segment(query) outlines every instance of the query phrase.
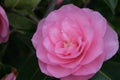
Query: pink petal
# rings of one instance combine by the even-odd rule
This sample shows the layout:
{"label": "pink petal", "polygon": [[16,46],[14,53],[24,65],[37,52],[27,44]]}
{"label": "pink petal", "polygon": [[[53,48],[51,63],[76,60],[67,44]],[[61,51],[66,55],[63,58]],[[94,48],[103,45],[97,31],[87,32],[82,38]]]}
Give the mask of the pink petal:
{"label": "pink petal", "polygon": [[48,55],[48,60],[49,60],[51,64],[56,64],[61,66],[65,68],[69,68],[69,69],[77,67],[80,63],[82,61],[83,57],[81,57],[73,59],[62,59],[56,56],[50,54],[46,54]]}
{"label": "pink petal", "polygon": [[102,38],[100,38],[94,37],[94,38],[92,42],[87,51],[88,52],[83,53],[85,54],[82,54],[86,56],[84,57],[82,62],[81,63],[82,65],[87,64],[94,60],[99,56],[102,54],[103,54],[104,46],[103,47],[103,42]]}
{"label": "pink petal", "polygon": [[101,55],[98,57],[93,61],[88,64],[83,65],[79,65],[82,66],[74,73],[72,74],[78,76],[80,75],[81,76],[85,75],[84,76],[86,75],[93,74],[95,74],[98,70],[99,72],[99,70],[101,67],[103,63],[105,56],[103,53],[102,55]]}
{"label": "pink petal", "polygon": [[69,63],[73,61],[72,59],[67,59],[69,60],[59,58],[58,56],[51,54],[47,54],[48,58],[49,61],[53,64],[60,64],[60,65],[65,63]]}
{"label": "pink petal", "polygon": [[37,29],[32,38],[32,42],[34,47],[37,48],[37,45],[40,45],[38,44],[40,41],[40,44],[43,40],[42,34],[42,30],[44,23],[45,20],[44,19],[40,21],[37,27]]}
{"label": "pink petal", "polygon": [[64,77],[69,75],[74,71],[71,69],[69,69],[61,67],[57,65],[56,66],[54,65],[55,66],[51,65],[47,65],[47,69],[49,73],[53,75],[54,77],[59,78]]}
{"label": "pink petal", "polygon": [[[60,15],[58,15],[58,13],[56,13],[56,11],[51,12],[45,19],[45,23],[43,28],[43,31],[42,31],[43,37],[49,36],[48,35],[52,35],[52,36],[55,36],[55,39],[57,36],[55,35],[59,33],[60,27],[61,26],[61,22],[63,17],[60,16]],[[56,22],[56,21],[59,21],[59,22]],[[55,33],[57,33],[55,34]],[[52,29],[53,29],[53,30]],[[53,32],[52,31],[53,31]],[[54,38],[54,37],[53,38]],[[54,39],[53,39],[54,40]]]}
{"label": "pink petal", "polygon": [[86,8],[81,9],[85,12],[85,14],[89,20],[90,24],[91,24],[91,28],[95,29],[94,30],[95,35],[100,36],[98,37],[103,37],[105,33],[106,29],[107,23],[105,19],[101,14],[96,11],[91,10],[87,8]]}
{"label": "pink petal", "polygon": [[60,66],[65,67],[63,68],[75,69],[81,66],[78,65],[81,63],[81,62],[83,58],[84,57],[78,57],[80,58],[75,58],[72,62],[68,63],[61,64]]}
{"label": "pink petal", "polygon": [[114,56],[117,51],[119,47],[118,37],[116,32],[108,25],[107,28],[106,33],[104,37],[104,42],[105,46],[104,44],[105,52],[103,53],[107,55],[106,56],[105,60],[107,60],[111,58],[113,56]]}
{"label": "pink petal", "polygon": [[44,63],[38,60],[39,68],[40,66],[41,72],[42,72],[50,76],[52,76],[47,70],[47,64]]}
{"label": "pink petal", "polygon": [[49,30],[49,34],[48,35],[53,44],[55,44],[59,41],[62,40],[61,37],[60,29],[55,27],[54,29],[54,27]]}
{"label": "pink petal", "polygon": [[46,38],[44,38],[43,42],[44,48],[48,51],[46,52],[53,53],[54,51],[54,46],[51,41],[47,36]]}
{"label": "pink petal", "polygon": [[42,32],[42,28],[44,24],[44,19],[40,21],[38,25],[37,30],[34,35],[32,39],[33,46],[34,46],[36,50],[36,54],[39,60],[40,60],[46,63],[48,62],[47,55],[46,57],[47,53],[47,52],[43,45],[43,39]]}
{"label": "pink petal", "polygon": [[[82,35],[80,28],[77,28],[78,24],[77,26],[76,23],[70,19],[69,18],[65,18],[62,22],[62,30],[61,28],[62,32],[61,30],[62,33],[61,33],[63,37],[63,39],[65,39],[67,41],[76,41],[78,39],[78,35],[80,38]],[[72,23],[72,24],[71,25],[71,23]]]}
{"label": "pink petal", "polygon": [[72,75],[65,77],[61,78],[61,80],[88,80],[89,79],[94,75],[92,74],[84,76],[76,76]]}
{"label": "pink petal", "polygon": [[[64,14],[63,17],[64,15],[64,19],[66,19],[70,22],[72,23],[69,23],[69,24],[73,26],[72,27],[74,31],[74,32],[80,30],[82,34],[78,35],[81,37],[82,36],[83,41],[87,41],[88,43],[88,47],[91,42],[93,37],[93,30],[90,25],[89,20],[82,10],[82,9],[79,8],[71,4],[70,5],[66,5],[60,8],[59,11],[55,11],[62,14]],[[68,25],[68,23],[68,22],[64,24],[65,25]],[[63,27],[67,29],[66,30],[69,28],[66,28],[66,26]],[[77,24],[75,25],[72,24]],[[73,34],[75,33],[71,33]]]}
{"label": "pink petal", "polygon": [[45,63],[48,63],[49,61],[47,57],[47,52],[41,43],[37,48],[36,50],[36,54],[38,59],[39,60]]}

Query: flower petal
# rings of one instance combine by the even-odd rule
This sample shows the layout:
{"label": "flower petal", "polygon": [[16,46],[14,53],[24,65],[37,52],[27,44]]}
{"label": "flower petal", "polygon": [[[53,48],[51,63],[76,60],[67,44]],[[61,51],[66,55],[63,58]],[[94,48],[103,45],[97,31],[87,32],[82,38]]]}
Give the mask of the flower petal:
{"label": "flower petal", "polygon": [[47,52],[43,46],[43,45],[40,44],[37,48],[36,53],[38,60],[39,60],[45,63],[49,63],[49,61],[47,57]]}
{"label": "flower petal", "polygon": [[46,52],[53,53],[54,51],[54,46],[51,41],[47,36],[46,38],[44,38],[43,42],[44,48],[48,51]]}
{"label": "flower petal", "polygon": [[117,51],[119,47],[119,44],[117,34],[108,24],[106,33],[104,37],[104,50],[105,50],[104,54],[106,54],[106,56],[105,60],[107,60],[111,58],[113,56],[114,56]]}
{"label": "flower petal", "polygon": [[40,66],[41,72],[42,72],[50,76],[52,76],[47,70],[47,64],[44,63],[38,60],[39,68]]}
{"label": "flower petal", "polygon": [[74,71],[71,69],[64,68],[58,65],[54,66],[56,65],[47,65],[47,69],[49,73],[53,75],[54,77],[59,78],[64,77],[69,75]]}
{"label": "flower petal", "polygon": [[103,54],[104,47],[103,43],[103,39],[99,38],[97,40],[97,36],[96,38],[95,36],[89,48],[88,47],[88,51],[82,55],[86,55],[85,56],[82,62],[81,61],[81,65],[87,64],[91,62],[96,59],[96,58],[102,54]]}
{"label": "flower petal", "polygon": [[91,10],[87,8],[85,8],[81,9],[85,12],[85,14],[89,20],[90,24],[91,25],[93,25],[90,27],[94,29],[95,36],[96,35],[100,37],[103,37],[106,31],[106,28],[107,22],[103,16],[99,13],[96,11]]}
{"label": "flower petal", "polygon": [[105,56],[106,55],[101,54],[103,55],[101,55],[95,59],[95,60],[88,64],[83,65],[79,65],[82,66],[74,73],[72,74],[78,76],[84,76],[82,75],[86,76],[85,75],[95,74],[101,67],[103,63]]}
{"label": "flower petal", "polygon": [[89,74],[91,75],[82,76],[78,76],[70,75],[66,77],[61,78],[61,80],[87,80],[93,76],[93,74]]}
{"label": "flower petal", "polygon": [[41,45],[37,43],[41,42],[39,43],[41,43],[43,39],[42,34],[42,30],[44,23],[44,19],[42,19],[39,23],[37,29],[32,38],[32,42],[34,47],[37,48],[37,45]]}

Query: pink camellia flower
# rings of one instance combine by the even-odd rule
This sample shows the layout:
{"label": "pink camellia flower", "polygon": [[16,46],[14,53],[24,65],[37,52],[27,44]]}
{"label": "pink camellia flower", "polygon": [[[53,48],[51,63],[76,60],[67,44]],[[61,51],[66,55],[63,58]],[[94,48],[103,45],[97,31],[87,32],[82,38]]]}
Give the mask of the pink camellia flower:
{"label": "pink camellia flower", "polygon": [[42,72],[50,76],[57,77],[55,78],[59,78],[62,80],[87,80],[93,76],[101,67],[104,61],[105,61],[111,58],[117,52],[118,48],[118,38],[116,32],[112,29],[103,16],[99,13],[95,11],[91,10],[87,8],[79,8],[71,4],[63,6],[59,9],[52,12],[45,18],[39,22],[37,30],[34,35],[32,39],[32,42],[34,46],[35,47],[39,65]]}
{"label": "pink camellia flower", "polygon": [[0,43],[5,42],[8,40],[9,34],[9,24],[8,19],[4,10],[0,5]]}

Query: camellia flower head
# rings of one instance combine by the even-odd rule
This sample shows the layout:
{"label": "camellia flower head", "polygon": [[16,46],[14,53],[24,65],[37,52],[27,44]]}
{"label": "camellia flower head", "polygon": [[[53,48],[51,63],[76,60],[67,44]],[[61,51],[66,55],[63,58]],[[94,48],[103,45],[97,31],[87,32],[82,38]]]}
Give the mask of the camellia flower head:
{"label": "camellia flower head", "polygon": [[79,8],[71,4],[67,5],[65,5],[59,9],[52,12],[45,18],[39,22],[37,30],[34,35],[32,39],[32,42],[36,50],[38,61],[39,66],[42,72],[50,76],[57,77],[55,78],[59,78],[62,80],[87,80],[97,73],[98,72],[102,65],[104,61],[105,61],[111,58],[117,52],[118,48],[118,38],[116,33],[110,26],[107,22],[105,18],[98,12],[87,8]]}
{"label": "camellia flower head", "polygon": [[0,43],[5,42],[8,40],[9,34],[9,24],[8,19],[4,10],[0,5]]}

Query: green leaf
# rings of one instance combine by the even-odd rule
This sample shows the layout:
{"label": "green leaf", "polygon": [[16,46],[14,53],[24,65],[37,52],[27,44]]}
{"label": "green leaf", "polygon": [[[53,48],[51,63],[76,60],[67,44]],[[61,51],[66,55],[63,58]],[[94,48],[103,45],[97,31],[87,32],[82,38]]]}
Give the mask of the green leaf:
{"label": "green leaf", "polygon": [[4,2],[6,7],[15,8],[19,2],[21,0],[5,0],[5,2]]}
{"label": "green leaf", "polygon": [[120,35],[120,26],[119,28],[120,24],[120,17],[116,17],[114,20],[114,21],[111,22],[111,26],[115,29],[118,34]]}
{"label": "green leaf", "polygon": [[110,8],[113,14],[115,13],[115,9],[117,5],[118,1],[119,0],[104,0],[104,1]]}
{"label": "green leaf", "polygon": [[105,62],[101,70],[107,75],[110,76],[111,79],[114,80],[119,80],[120,78],[120,63],[116,62],[106,61],[108,62]]}
{"label": "green leaf", "polygon": [[4,2],[6,6],[7,7],[14,8],[25,9],[29,9],[30,10],[37,6],[41,0],[5,0],[5,2]]}
{"label": "green leaf", "polygon": [[[19,75],[18,74],[17,80],[40,80],[41,75],[40,72],[37,61],[36,55],[34,54],[33,54],[28,57],[27,58],[23,65],[22,65],[20,69],[18,69]],[[36,79],[32,79],[35,77],[33,76],[37,76],[36,77]],[[38,76],[35,75],[40,75]]]}
{"label": "green leaf", "polygon": [[19,74],[17,78],[17,80],[58,80],[60,79],[56,79],[52,77],[50,77],[42,73],[41,73],[40,69],[38,65],[38,61],[35,54],[34,53],[30,55],[29,54],[29,58],[28,56],[24,63],[21,67],[21,68],[18,69]]}
{"label": "green leaf", "polygon": [[8,43],[4,44],[0,44],[0,61],[2,61],[2,58],[5,54],[6,50],[8,46]]}
{"label": "green leaf", "polygon": [[108,61],[104,63],[100,71],[91,79],[89,80],[119,80],[120,78],[120,74],[119,76],[120,72],[120,63],[116,62],[114,62]]}
{"label": "green leaf", "polygon": [[24,8],[28,9],[32,9],[38,5],[38,2],[39,4],[41,0],[20,0],[20,1],[16,7],[19,8],[26,9]]}
{"label": "green leaf", "polygon": [[8,13],[8,18],[11,26],[15,29],[28,30],[35,29],[35,25],[36,26],[33,21],[23,16],[15,14],[16,13]]}
{"label": "green leaf", "polygon": [[112,80],[112,79],[100,70],[94,77],[89,80]]}

